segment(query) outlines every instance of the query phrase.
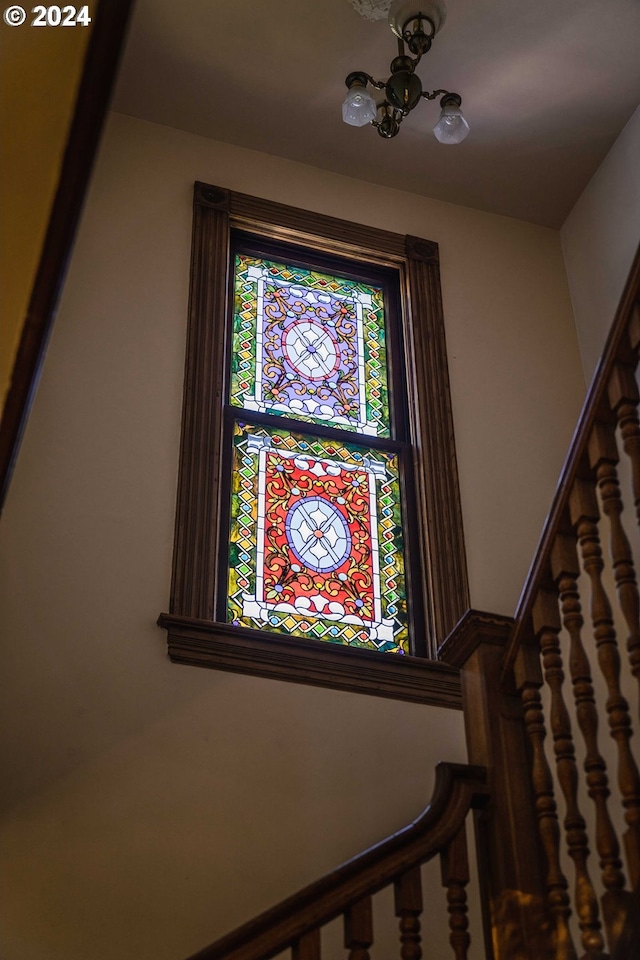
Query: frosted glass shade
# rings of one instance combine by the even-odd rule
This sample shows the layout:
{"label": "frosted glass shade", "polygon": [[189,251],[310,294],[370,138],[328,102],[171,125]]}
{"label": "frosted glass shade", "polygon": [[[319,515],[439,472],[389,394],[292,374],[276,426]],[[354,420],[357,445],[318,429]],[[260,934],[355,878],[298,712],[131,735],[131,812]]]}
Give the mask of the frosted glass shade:
{"label": "frosted glass shade", "polygon": [[353,83],[346,96],[342,106],[342,113],[343,121],[348,124],[353,126],[360,127],[370,123],[376,117],[377,109],[376,103],[365,87],[361,84]]}
{"label": "frosted glass shade", "polygon": [[467,136],[470,131],[469,125],[462,112],[461,108],[455,104],[449,103],[443,107],[438,121],[433,129],[434,135],[439,142],[445,144],[456,144],[462,142]]}
{"label": "frosted glass shade", "polygon": [[408,20],[420,13],[431,19],[434,29],[434,37],[445,23],[447,13],[444,0],[394,0],[389,11],[389,26],[395,35],[402,39],[402,28]]}

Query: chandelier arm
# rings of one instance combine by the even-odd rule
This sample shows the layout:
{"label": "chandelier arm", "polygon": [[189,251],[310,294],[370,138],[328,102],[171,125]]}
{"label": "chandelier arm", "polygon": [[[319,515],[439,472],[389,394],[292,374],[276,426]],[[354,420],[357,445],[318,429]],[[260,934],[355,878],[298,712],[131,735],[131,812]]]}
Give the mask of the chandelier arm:
{"label": "chandelier arm", "polygon": [[[383,120],[385,116],[389,116],[395,119],[399,124],[403,117],[407,115],[406,112],[395,107],[386,99],[379,102],[377,106],[378,111],[383,110]],[[381,120],[375,119],[370,122],[371,124],[376,127],[380,126]]]}
{"label": "chandelier arm", "polygon": [[419,15],[410,17],[403,25],[402,29],[403,41],[408,42],[412,37],[412,32],[408,29],[408,25],[418,20],[418,25],[417,30],[422,32],[422,21],[426,20],[431,27],[431,33],[427,35],[429,39],[433,39],[437,31],[436,25],[432,17],[421,14],[417,14]]}
{"label": "chandelier arm", "polygon": [[[384,115],[387,113],[387,108],[391,107],[391,104],[385,99],[376,104],[378,111],[382,110]],[[377,119],[371,121],[372,126],[378,127],[381,121]]]}
{"label": "chandelier arm", "polygon": [[435,100],[438,96],[449,95],[451,92],[443,89],[438,89],[432,92],[423,91],[420,96],[428,100]]}
{"label": "chandelier arm", "polygon": [[384,89],[386,85],[387,81],[383,80],[375,80],[371,75],[365,74],[367,78],[367,82],[372,86],[377,89]]}

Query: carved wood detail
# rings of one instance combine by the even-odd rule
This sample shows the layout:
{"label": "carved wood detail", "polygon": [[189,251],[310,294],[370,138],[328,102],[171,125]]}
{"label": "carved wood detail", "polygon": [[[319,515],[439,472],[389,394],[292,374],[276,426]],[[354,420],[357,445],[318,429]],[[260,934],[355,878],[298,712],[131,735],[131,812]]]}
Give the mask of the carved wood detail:
{"label": "carved wood detail", "polygon": [[536,809],[541,839],[547,862],[547,875],[546,880],[550,909],[555,922],[557,960],[578,960],[568,923],[571,912],[568,883],[560,865],[560,833],[551,770],[547,761],[544,748],[546,729],[540,691],[543,684],[537,652],[521,646],[516,663],[516,680],[523,704],[526,730],[532,746],[532,783],[536,801]]}
{"label": "carved wood detail", "polygon": [[227,189],[210,185],[200,182],[196,182],[194,186],[194,204],[198,206],[203,206],[212,208],[229,214],[231,201],[231,192]]}
{"label": "carved wood detail", "polygon": [[399,877],[394,883],[395,901],[395,912],[400,921],[400,939],[401,947],[400,954],[401,960],[421,960],[422,954],[420,924],[419,918],[423,908],[420,867],[416,866]]}
{"label": "carved wood detail", "polygon": [[350,951],[348,960],[370,960],[369,948],[373,942],[372,900],[371,896],[367,896],[353,904],[346,911],[344,917],[344,947]]}
{"label": "carved wood detail", "polygon": [[295,941],[292,947],[292,960],[321,960],[321,946],[320,929],[317,928],[305,934]]}
{"label": "carved wood detail", "polygon": [[450,940],[455,960],[467,960],[470,943],[468,928],[466,885],[469,881],[469,872],[465,826],[441,854],[441,869],[442,883],[447,889],[447,899],[449,916]]}
{"label": "carved wood detail", "polygon": [[427,263],[439,263],[439,248],[437,243],[413,236],[407,235],[405,239],[406,241],[406,250],[407,256],[415,260],[421,260]]}
{"label": "carved wood detail", "polygon": [[[595,423],[589,445],[591,466],[595,469],[604,512],[610,522],[610,552],[619,602],[628,630],[626,643],[632,674],[640,685],[640,601],[631,547],[622,522],[623,505],[617,471],[618,457],[614,426],[609,423]],[[636,877],[640,872],[636,868]]]}
{"label": "carved wood detail", "polygon": [[534,630],[540,645],[544,678],[551,692],[550,721],[558,779],[565,802],[564,828],[568,852],[574,863],[575,873],[574,901],[581,933],[581,941],[587,960],[604,960],[604,944],[599,917],[598,902],[588,869],[589,849],[585,821],[578,806],[578,774],[570,719],[563,692],[564,670],[559,638],[561,628],[557,592],[541,589],[534,605],[533,614]]}
{"label": "carved wood detail", "polygon": [[537,818],[534,794],[531,785],[529,747],[524,725],[522,702],[512,679],[508,686],[501,688],[500,679],[504,653],[513,625],[512,618],[469,610],[439,650],[441,657],[461,670],[464,717],[468,754],[471,761],[487,766],[492,801],[476,818],[475,827],[485,928],[485,952],[495,960],[554,960],[552,920],[547,906],[544,857],[537,829],[531,829]]}
{"label": "carved wood detail", "polygon": [[439,658],[451,666],[461,670],[472,655],[482,644],[488,644],[499,647],[505,647],[514,624],[513,617],[499,615],[473,609],[468,609],[440,647],[438,651]]}
{"label": "carved wood detail", "polygon": [[606,704],[610,733],[617,746],[618,764],[618,783],[628,827],[624,837],[625,851],[633,887],[637,882],[640,852],[640,775],[630,747],[631,723],[627,701],[622,694],[620,683],[621,664],[611,606],[602,579],[603,563],[598,524],[599,512],[594,484],[590,481],[577,479],[570,500],[571,514],[580,547],[583,568],[591,583],[591,617],[600,669],[606,683],[608,695]]}
{"label": "carved wood detail", "polygon": [[598,852],[602,881],[605,891],[603,898],[603,913],[610,940],[616,928],[625,903],[620,895],[625,886],[618,839],[608,809],[609,786],[606,765],[598,746],[598,717],[592,680],[591,667],[582,639],[583,618],[578,587],[579,566],[575,536],[562,534],[558,536],[552,554],[552,572],[558,587],[561,604],[562,621],[570,639],[569,662],[577,720],[586,748],[584,764],[588,794],[595,806],[595,845]]}
{"label": "carved wood detail", "polygon": [[640,297],[633,305],[630,312],[627,327],[627,337],[631,353],[636,361],[640,353]]}
{"label": "carved wood detail", "polygon": [[612,370],[608,386],[608,396],[612,409],[615,413],[620,427],[624,450],[630,460],[632,471],[632,481],[636,514],[637,520],[640,525],[640,422],[638,416],[638,405],[640,398],[634,374],[633,368],[625,364],[616,364]]}

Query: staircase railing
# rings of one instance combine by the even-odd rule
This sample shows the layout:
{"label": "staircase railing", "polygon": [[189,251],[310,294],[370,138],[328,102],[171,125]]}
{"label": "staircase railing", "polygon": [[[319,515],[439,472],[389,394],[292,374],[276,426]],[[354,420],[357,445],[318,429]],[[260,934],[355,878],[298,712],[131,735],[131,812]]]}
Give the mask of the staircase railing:
{"label": "staircase railing", "polygon": [[[421,865],[440,854],[449,915],[450,940],[455,960],[468,960],[469,939],[465,888],[469,879],[465,825],[469,810],[474,809],[486,957],[496,960],[628,960],[640,950],[640,775],[632,747],[633,720],[627,697],[637,698],[640,681],[640,602],[632,541],[640,542],[623,517],[624,497],[618,469],[622,450],[628,463],[630,497],[640,526],[640,394],[636,380],[640,357],[640,254],[639,250],[582,412],[514,619],[470,610],[440,648],[441,659],[460,670],[469,766],[439,764],[432,803],[414,823],[195,955],[188,960],[267,960],[290,948],[293,960],[320,960],[320,929],[342,914],[348,960],[368,960],[372,937],[372,895],[393,883],[400,930],[401,958],[420,959]],[[609,751],[603,745],[600,727],[604,716],[610,732]],[[616,820],[615,803],[623,814],[622,830]],[[590,849],[595,849],[599,865],[593,869]],[[567,671],[572,695],[564,692]],[[561,796],[562,822],[555,796]],[[625,651],[617,639],[623,632]]]}
{"label": "staircase railing", "polygon": [[[546,884],[557,958],[595,960],[616,955],[616,948],[640,883],[640,776],[631,741],[634,723],[627,697],[636,697],[640,674],[640,603],[632,542],[637,542],[633,509],[640,524],[640,451],[639,394],[636,377],[640,354],[640,255],[639,251],[571,444],[551,510],[519,603],[502,670],[502,690],[515,688],[521,697],[531,759],[531,784],[546,867]],[[632,516],[623,515],[625,495],[618,469],[626,454]],[[621,845],[616,822],[616,804],[625,813]],[[608,751],[600,729],[606,722],[611,738]],[[589,852],[595,847],[599,864],[594,867]],[[556,795],[564,814],[560,821]],[[545,750],[548,731],[551,743]]]}
{"label": "staircase railing", "polygon": [[439,854],[441,859],[442,882],[447,892],[451,944],[455,960],[466,960],[469,942],[465,886],[469,880],[465,822],[470,809],[479,809],[486,801],[485,771],[478,767],[441,763],[436,767],[436,781],[431,802],[419,818],[398,832],[243,926],[192,956],[189,960],[268,960],[290,947],[293,960],[320,960],[320,931],[323,926],[341,915],[344,919],[344,941],[351,960],[367,960],[373,940],[372,895],[393,883],[403,957],[420,957],[420,915],[422,911],[420,866]]}

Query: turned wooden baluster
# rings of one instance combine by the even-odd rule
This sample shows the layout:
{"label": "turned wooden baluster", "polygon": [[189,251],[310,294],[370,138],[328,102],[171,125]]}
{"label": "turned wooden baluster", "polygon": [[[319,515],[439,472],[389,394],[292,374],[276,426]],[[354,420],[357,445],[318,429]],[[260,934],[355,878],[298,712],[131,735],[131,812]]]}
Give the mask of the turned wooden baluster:
{"label": "turned wooden baluster", "polygon": [[422,955],[419,917],[422,911],[422,899],[420,866],[409,869],[394,883],[395,897],[395,912],[400,921],[401,960],[421,960]]}
{"label": "turned wooden baluster", "polygon": [[373,942],[372,903],[371,897],[368,896],[354,904],[344,913],[344,947],[349,950],[349,960],[370,960],[369,948]]}
{"label": "turned wooden baluster", "polygon": [[632,483],[637,520],[640,525],[640,422],[638,416],[638,405],[640,398],[638,387],[635,380],[633,368],[627,365],[617,364],[613,368],[608,386],[609,403],[617,418],[623,442],[623,448],[630,460],[632,471]]}
{"label": "turned wooden baluster", "polygon": [[594,483],[577,478],[570,496],[571,519],[576,530],[581,551],[583,567],[591,582],[591,615],[600,668],[606,682],[608,694],[606,705],[611,736],[616,741],[618,756],[618,783],[628,829],[623,837],[632,888],[640,880],[640,776],[630,748],[631,726],[628,704],[620,690],[620,658],[609,600],[602,581],[603,562],[598,529],[599,512]]}
{"label": "turned wooden baluster", "polygon": [[607,801],[610,794],[606,765],[598,746],[598,715],[595,700],[590,663],[582,641],[582,628],[584,624],[577,581],[580,571],[575,536],[560,533],[556,538],[551,555],[552,574],[559,590],[563,622],[570,639],[569,662],[577,720],[586,748],[584,764],[588,793],[595,806],[595,843],[599,858],[602,882],[605,890],[602,900],[603,914],[610,942],[623,921],[627,906],[628,894],[624,893],[625,880],[622,868],[618,838],[609,813]]}
{"label": "turned wooden baluster", "polygon": [[556,930],[556,960],[578,960],[568,923],[571,912],[567,881],[560,866],[560,834],[551,773],[544,750],[546,734],[543,710],[539,691],[543,684],[538,649],[532,643],[525,643],[519,649],[515,665],[516,684],[522,698],[526,731],[532,746],[532,783],[536,801],[536,808],[540,835],[547,862],[546,882],[550,910],[554,918]]}
{"label": "turned wooden baluster", "polygon": [[321,960],[321,952],[320,929],[317,928],[302,936],[293,944],[292,951],[292,960]]}
{"label": "turned wooden baluster", "polygon": [[615,429],[612,424],[596,423],[589,440],[589,454],[591,465],[595,470],[604,512],[609,519],[611,531],[610,552],[620,604],[628,629],[627,645],[632,674],[640,684],[640,602],[631,547],[622,523],[621,516],[623,509],[617,470],[619,460],[615,436]]}
{"label": "turned wooden baluster", "polygon": [[[589,444],[590,461],[596,472],[604,510],[611,523],[611,554],[620,604],[628,629],[627,646],[632,674],[640,685],[640,603],[631,547],[623,526],[621,516],[623,508],[617,472],[619,458],[613,425],[596,423]],[[623,415],[628,406],[619,398],[630,392],[622,390],[623,371],[629,371],[628,366],[614,368],[614,377],[618,387],[615,394],[623,439],[627,430],[626,448],[629,453],[629,418]],[[635,406],[633,406],[637,435],[634,439],[635,454],[640,470],[640,427]],[[637,394],[635,379],[631,375],[631,382]],[[624,418],[627,427],[621,426]]]}
{"label": "turned wooden baluster", "polygon": [[585,956],[589,960],[604,960],[604,944],[599,917],[598,902],[588,870],[589,849],[585,821],[578,806],[578,769],[576,763],[571,724],[563,693],[564,672],[559,637],[561,626],[557,592],[543,589],[538,593],[533,610],[534,632],[540,644],[544,678],[551,691],[550,722],[558,778],[565,802],[564,826],[568,852],[574,863],[575,871],[575,889],[574,898]]}
{"label": "turned wooden baluster", "polygon": [[442,885],[447,888],[447,899],[449,916],[450,940],[455,960],[467,960],[470,941],[468,927],[466,886],[469,880],[469,873],[466,838],[466,829],[464,825],[455,838],[441,854],[441,869]]}
{"label": "turned wooden baluster", "polygon": [[626,334],[627,334],[627,343],[633,356],[637,358],[640,353],[640,299],[636,299],[632,307],[628,318]]}

